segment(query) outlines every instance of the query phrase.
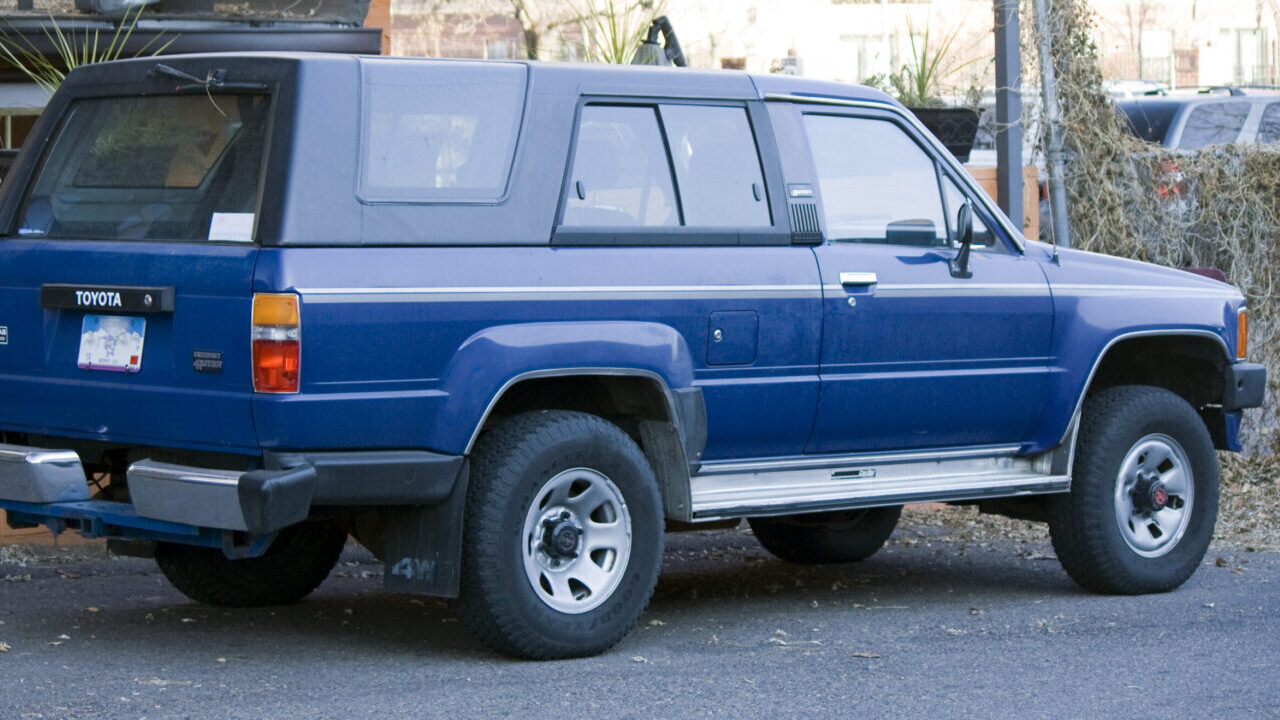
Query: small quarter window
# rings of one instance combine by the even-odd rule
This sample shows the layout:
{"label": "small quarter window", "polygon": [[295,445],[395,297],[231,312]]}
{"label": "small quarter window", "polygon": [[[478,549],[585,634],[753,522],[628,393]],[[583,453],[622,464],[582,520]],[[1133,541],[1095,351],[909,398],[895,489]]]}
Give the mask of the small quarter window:
{"label": "small quarter window", "polygon": [[362,61],[366,87],[363,111],[363,146],[361,196],[366,200],[441,202],[459,200],[496,200],[504,194],[513,160],[525,96],[526,70],[517,64],[434,64],[428,61]]}
{"label": "small quarter window", "polygon": [[[960,229],[957,225],[958,214],[961,206],[969,199],[951,178],[944,176],[943,181],[946,217],[948,222],[950,244],[954,247],[958,247],[961,241]],[[972,216],[973,233],[972,246],[976,248],[983,247],[991,247],[995,245],[993,234],[978,214],[975,207]]]}
{"label": "small quarter window", "polygon": [[932,159],[896,124],[883,120],[814,114],[803,118],[821,194],[828,240],[835,242],[877,243],[916,246],[944,246],[948,244],[948,225],[945,221],[936,168]]}
{"label": "small quarter window", "polygon": [[608,106],[586,106],[582,110],[572,170],[569,178],[563,224],[567,226],[630,226],[655,227],[680,225],[672,178],[654,107]]}

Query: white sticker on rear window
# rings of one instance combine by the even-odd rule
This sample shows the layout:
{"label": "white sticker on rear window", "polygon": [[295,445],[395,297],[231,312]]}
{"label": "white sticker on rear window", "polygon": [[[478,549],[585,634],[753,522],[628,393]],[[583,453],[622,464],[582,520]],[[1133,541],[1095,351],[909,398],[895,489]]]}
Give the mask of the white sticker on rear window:
{"label": "white sticker on rear window", "polygon": [[222,241],[251,242],[255,215],[251,213],[216,213],[212,215],[208,237],[209,241]]}

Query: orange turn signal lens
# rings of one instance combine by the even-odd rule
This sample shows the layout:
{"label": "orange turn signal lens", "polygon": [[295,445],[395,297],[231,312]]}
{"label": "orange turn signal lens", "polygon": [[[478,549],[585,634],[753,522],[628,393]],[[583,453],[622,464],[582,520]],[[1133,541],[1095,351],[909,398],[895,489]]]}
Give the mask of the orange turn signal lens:
{"label": "orange turn signal lens", "polygon": [[256,326],[298,326],[300,321],[298,296],[293,294],[269,294],[261,293],[254,296],[253,304],[252,323]]}
{"label": "orange turn signal lens", "polygon": [[1237,359],[1243,360],[1247,357],[1248,341],[1248,330],[1247,311],[1245,308],[1241,308],[1238,313],[1237,338]]}
{"label": "orange turn signal lens", "polygon": [[253,303],[251,339],[252,343],[252,368],[254,391],[262,393],[295,393],[299,391],[300,363],[300,326],[299,297],[293,294],[255,294]]}

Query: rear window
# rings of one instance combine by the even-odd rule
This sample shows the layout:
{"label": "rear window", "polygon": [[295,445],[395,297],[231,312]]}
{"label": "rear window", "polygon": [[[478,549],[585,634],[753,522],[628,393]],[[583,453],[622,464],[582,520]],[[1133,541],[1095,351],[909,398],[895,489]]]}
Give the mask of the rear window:
{"label": "rear window", "polygon": [[448,202],[449,201],[495,201],[505,193],[522,116],[527,74],[522,65],[375,60],[363,62],[364,86],[361,198],[367,201]]}
{"label": "rear window", "polygon": [[251,242],[255,226],[269,101],[266,95],[196,94],[176,96],[98,98],[77,100],[70,108],[40,168],[24,203],[17,232],[26,237],[143,240]]}
{"label": "rear window", "polygon": [[1149,102],[1130,102],[1118,104],[1128,122],[1130,131],[1140,139],[1157,144],[1163,144],[1165,137],[1176,114],[1177,106],[1172,104],[1157,104]]}

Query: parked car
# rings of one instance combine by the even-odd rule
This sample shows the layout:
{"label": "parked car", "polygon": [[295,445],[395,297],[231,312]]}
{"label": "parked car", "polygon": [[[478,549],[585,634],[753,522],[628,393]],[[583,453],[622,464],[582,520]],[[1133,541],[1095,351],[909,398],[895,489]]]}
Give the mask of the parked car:
{"label": "parked car", "polygon": [[1138,137],[1168,149],[1192,150],[1213,144],[1236,143],[1271,143],[1280,141],[1280,93],[1246,94],[1244,90],[1228,89],[1221,92],[1141,97],[1120,100],[1116,104],[1126,119],[1130,130]]}
{"label": "parked car", "polygon": [[974,503],[988,511],[1047,521],[1062,567],[1087,589],[1128,594],[1171,591],[1195,571],[1213,534],[1218,494],[1217,449],[1238,450],[1242,409],[1261,404],[1266,369],[1247,361],[1245,300],[1232,286],[1181,271],[1027,242],[905,107],[870,89],[793,77],[653,68],[254,53],[150,58],[76,68],[50,102],[0,194],[0,496],[10,521],[108,538],[114,550],[151,556],[181,593],[214,606],[255,606],[300,601],[329,574],[350,532],[386,563],[386,589],[456,598],[459,615],[483,643],[519,657],[560,658],[603,652],[635,625],[657,583],[665,530],[747,521],[767,550],[792,562],[857,562],[887,540],[905,502]]}

